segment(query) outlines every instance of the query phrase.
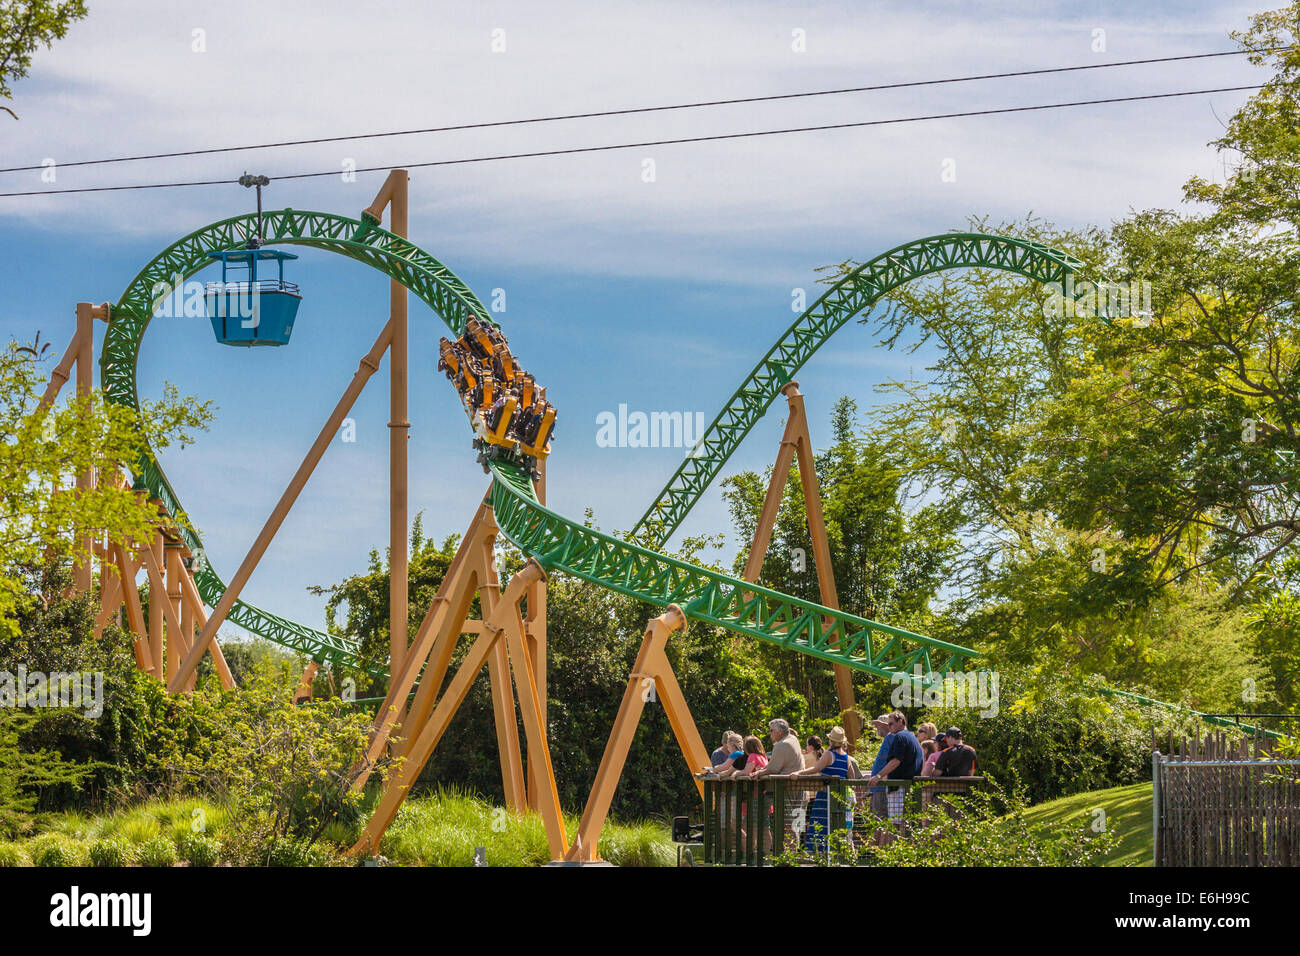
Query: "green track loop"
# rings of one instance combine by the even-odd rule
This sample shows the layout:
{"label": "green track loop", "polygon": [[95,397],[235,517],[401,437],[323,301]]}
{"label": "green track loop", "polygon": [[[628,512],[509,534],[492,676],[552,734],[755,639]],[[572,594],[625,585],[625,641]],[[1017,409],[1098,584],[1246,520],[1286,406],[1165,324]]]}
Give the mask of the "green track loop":
{"label": "green track loop", "polygon": [[872,308],[885,294],[913,279],[949,269],[976,267],[1008,271],[1041,283],[1057,283],[1064,289],[1066,277],[1085,266],[1081,261],[1044,245],[1021,239],[970,233],[952,233],[924,238],[900,245],[868,261],[837,282],[792,324],[741,384],[633,530],[632,536],[652,547],[661,547],[672,535],[758,420],[765,414],[782,389],[831,336],[853,318]]}
{"label": "green track loop", "polygon": [[[961,669],[975,651],[808,602],[658,553],[585,527],[538,504],[530,478],[516,466],[494,462],[491,500],[501,534],[549,570],[561,570],[606,588],[656,605],[679,604],[688,617],[880,677],[914,670],[939,676]],[[902,282],[949,268],[982,267],[1011,271],[1040,282],[1060,282],[1081,264],[1066,255],[1029,241],[956,232],[911,242],[873,259],[836,284],[797,320],[754,370],[703,437],[699,456],[686,459],[637,528],[657,544],[668,538],[780,390],[834,332]],[[298,244],[337,253],[367,264],[400,282],[429,305],[456,336],[471,313],[487,319],[489,311],[449,269],[415,245],[372,224],[332,214],[286,210],[262,214],[265,244]],[[136,367],[141,341],[157,306],[176,284],[210,263],[207,252],[245,245],[256,220],[250,214],[211,224],[172,244],[143,269],[113,308],[100,359],[102,384],[109,400],[139,410]],[[290,621],[238,600],[228,619],[250,632],[324,662],[357,665],[357,643]],[[171,514],[184,515],[180,502],[152,453],[134,469],[136,484],[161,500]],[[182,528],[183,539],[196,556],[195,578],[204,601],[215,607],[226,587],[204,558],[202,543],[192,529]]]}

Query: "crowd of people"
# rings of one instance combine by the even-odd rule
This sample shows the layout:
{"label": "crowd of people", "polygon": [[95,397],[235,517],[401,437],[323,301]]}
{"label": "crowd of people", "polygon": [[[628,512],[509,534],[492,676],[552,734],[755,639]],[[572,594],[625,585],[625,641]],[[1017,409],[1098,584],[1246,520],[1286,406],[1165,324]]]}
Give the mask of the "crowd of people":
{"label": "crowd of people", "polygon": [[464,333],[455,342],[444,337],[440,341],[439,370],[444,372],[459,394],[478,436],[474,445],[482,450],[478,460],[485,465],[503,454],[521,453],[530,468],[535,469],[536,461],[549,453],[549,440],[553,434],[556,410],[545,398],[545,389],[538,387],[532,375],[523,370],[511,353],[504,336],[495,326],[472,317],[467,320]]}
{"label": "crowd of people", "polygon": [[[902,817],[907,788],[914,779],[938,777],[957,778],[974,776],[978,770],[976,750],[964,742],[961,729],[954,726],[940,732],[934,723],[921,723],[913,733],[903,712],[895,711],[877,716],[871,724],[879,740],[869,772],[865,774],[851,750],[845,728],[837,726],[828,731],[825,747],[819,736],[810,736],[803,746],[787,721],[779,718],[769,722],[770,755],[759,737],[727,730],[703,772],[721,779],[808,778],[832,777],[865,781],[864,786],[847,788],[851,804],[865,796],[870,813],[881,820]],[[826,833],[833,827],[827,788],[818,786],[809,801],[801,807],[805,846],[814,849],[824,845]],[[852,806],[846,808],[845,825],[852,827]]]}

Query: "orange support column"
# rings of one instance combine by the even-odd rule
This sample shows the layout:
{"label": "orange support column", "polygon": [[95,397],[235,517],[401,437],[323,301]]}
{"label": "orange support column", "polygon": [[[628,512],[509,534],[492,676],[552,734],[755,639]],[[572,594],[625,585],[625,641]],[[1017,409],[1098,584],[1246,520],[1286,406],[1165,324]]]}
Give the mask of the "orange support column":
{"label": "orange support column", "polygon": [[[186,571],[182,565],[178,570],[176,582],[179,607],[180,627],[180,655],[187,653],[195,637],[194,625],[195,619],[193,608],[190,602],[184,597],[183,581],[186,576]],[[197,679],[197,673],[186,684],[186,690],[193,690]],[[212,647],[216,650],[215,641]]]}
{"label": "orange support column", "polygon": [[[529,587],[526,599],[527,613],[524,622],[525,637],[536,688],[542,726],[547,727],[548,668],[547,657],[547,584],[544,576]],[[530,755],[527,763],[528,783],[528,806],[539,811],[542,782],[538,765]],[[541,458],[537,462],[538,479],[533,483],[539,504],[546,505],[546,458]]]}
{"label": "orange support column", "polygon": [[[408,353],[408,289],[399,281],[393,278],[390,282],[390,321],[392,328],[390,359],[390,549],[390,674],[400,674],[408,648],[409,595],[408,590],[409,555],[408,550],[408,442],[409,438],[408,401],[409,358]],[[364,214],[379,223],[386,207],[389,213],[389,232],[404,239],[409,237],[408,170],[393,169],[371,205]]]}
{"label": "orange support column", "polygon": [[[77,347],[76,360],[76,393],[78,401],[89,401],[93,388],[93,322],[95,307],[86,301],[76,305],[77,331],[74,340]],[[92,582],[91,564],[88,556],[79,562],[73,568],[73,586],[78,593],[84,594],[90,590]],[[76,476],[76,489],[78,494],[83,494],[94,487],[95,476],[92,470]],[[88,555],[91,547],[90,539],[86,539],[82,543]]]}
{"label": "orange support column", "polygon": [[182,620],[181,558],[179,542],[170,540],[165,542],[164,555],[164,564],[166,593],[171,612],[166,620],[177,622],[175,627],[168,625],[166,629],[166,669],[168,680],[173,675],[182,657],[188,650],[193,637],[186,637]]}
{"label": "orange support column", "polygon": [[[821,605],[838,610],[839,605],[821,499],[803,397],[794,381],[781,388],[787,399],[790,412],[742,577],[745,581],[757,582],[770,544],[771,536],[782,502],[792,460],[797,456],[810,537],[813,547]],[[857,712],[851,672],[844,664],[834,664],[833,669],[843,724],[851,744],[856,742],[862,732]]]}
{"label": "orange support column", "polygon": [[[506,642],[498,640],[488,659],[489,682],[506,805],[512,812],[521,813],[527,806],[527,796],[514,695],[511,684],[511,664]],[[501,597],[499,579],[494,562],[487,561],[483,573],[485,580],[479,591],[484,621],[491,620]]]}
{"label": "orange support column", "polygon": [[[151,570],[149,596],[149,637],[150,651],[155,670],[155,676],[161,680],[165,680],[164,668],[164,612],[167,605],[166,589],[161,579],[161,568],[164,558],[164,544],[162,532],[157,531],[151,544],[142,549],[141,553],[145,560],[145,566]],[[156,569],[158,578],[153,574]]]}
{"label": "orange support column", "polygon": [[122,604],[122,592],[121,581],[113,563],[112,546],[96,544],[96,548],[100,555],[99,587],[100,591],[100,609],[96,617],[93,628],[93,634],[96,640],[102,635],[103,629],[117,613]]}
{"label": "orange support column", "polygon": [[688,768],[692,774],[710,763],[708,753],[699,735],[671,668],[665,651],[668,637],[686,627],[686,618],[679,607],[671,604],[667,611],[649,623],[596,776],[592,791],[583,813],[574,843],[565,856],[565,861],[586,863],[599,861],[597,849],[599,837],[620,778],[638,724],[653,687],[662,702]]}

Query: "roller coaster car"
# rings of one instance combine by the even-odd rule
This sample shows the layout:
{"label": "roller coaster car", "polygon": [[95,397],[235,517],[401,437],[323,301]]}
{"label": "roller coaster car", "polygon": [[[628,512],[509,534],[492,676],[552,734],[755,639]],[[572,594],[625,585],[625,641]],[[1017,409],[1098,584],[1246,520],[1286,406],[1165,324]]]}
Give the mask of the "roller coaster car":
{"label": "roller coaster car", "polygon": [[487,472],[492,462],[507,461],[527,469],[539,478],[538,462],[549,455],[556,410],[544,397],[544,390],[537,387],[534,377],[521,367],[510,351],[504,336],[496,327],[472,316],[466,322],[464,332],[455,342],[442,337],[439,346],[439,367],[453,383],[464,406],[475,435],[472,446],[479,452],[478,460]]}
{"label": "roller coaster car", "polygon": [[[246,248],[208,252],[208,256],[222,263],[222,281],[208,283],[205,288],[205,309],[218,343],[239,347],[278,346],[288,344],[301,298],[297,285],[283,280],[284,261],[298,258],[295,254],[262,248],[252,249]],[[258,262],[274,262],[279,266],[278,278],[258,278]],[[242,273],[247,278],[235,278]]]}
{"label": "roller coaster car", "polygon": [[473,353],[486,360],[491,360],[495,353],[499,344],[504,344],[504,340],[496,330],[481,324],[474,317],[467,320],[465,332],[461,340]]}
{"label": "roller coaster car", "polygon": [[497,400],[485,418],[490,442],[495,445],[502,445],[507,443],[507,433],[515,416],[516,398],[511,394],[506,394]]}

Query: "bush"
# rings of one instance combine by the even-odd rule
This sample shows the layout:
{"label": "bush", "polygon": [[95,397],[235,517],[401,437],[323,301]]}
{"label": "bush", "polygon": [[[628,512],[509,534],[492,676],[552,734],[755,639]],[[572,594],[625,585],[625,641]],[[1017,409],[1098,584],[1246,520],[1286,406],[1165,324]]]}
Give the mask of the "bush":
{"label": "bush", "polygon": [[960,808],[960,820],[932,808],[927,820],[909,812],[907,817],[915,829],[910,837],[896,839],[885,847],[868,847],[866,861],[884,866],[1020,867],[1024,866],[1077,867],[1104,865],[1103,857],[1114,848],[1118,838],[1112,833],[1091,834],[1087,821],[1034,826],[1024,818],[1023,794],[995,789],[947,799]]}
{"label": "bush", "polygon": [[31,857],[34,864],[40,867],[71,867],[81,865],[83,853],[82,846],[67,838],[56,834],[44,834],[31,842]]}
{"label": "bush", "polygon": [[31,866],[31,861],[28,855],[21,846],[11,843],[0,843],[0,868]]}
{"label": "bush", "polygon": [[293,837],[280,837],[272,840],[266,848],[264,865],[270,867],[318,867],[328,865],[330,858],[329,854],[321,847]]}
{"label": "bush", "polygon": [[118,868],[128,866],[130,862],[130,847],[124,840],[113,838],[99,839],[89,846],[89,858],[92,866]]}
{"label": "bush", "polygon": [[274,815],[264,810],[252,810],[233,820],[223,832],[223,838],[218,847],[221,861],[234,866],[275,867],[307,867],[328,865],[333,857],[327,849],[301,837],[281,835],[277,829]]}
{"label": "bush", "polygon": [[164,836],[157,836],[146,841],[139,846],[137,852],[137,860],[141,866],[150,867],[170,867],[176,864],[176,847],[172,840]]}
{"label": "bush", "polygon": [[[1152,730],[1184,729],[1196,722],[1184,714],[1144,707],[1099,693],[1097,678],[1081,678],[1062,669],[1008,665],[997,668],[999,701],[997,715],[985,720],[973,708],[933,707],[925,710],[922,719],[935,723],[941,730],[953,724],[963,729],[966,742],[978,751],[978,771],[1023,791],[1027,805],[1064,796],[1149,780]],[[921,720],[908,722],[913,729]]]}
{"label": "bush", "polygon": [[598,842],[598,851],[601,858],[616,866],[633,867],[676,866],[676,852],[662,825],[649,822],[641,822],[629,824],[616,824],[608,820]]}
{"label": "bush", "polygon": [[[458,788],[446,788],[433,795],[408,798],[381,842],[382,855],[398,865],[467,867],[473,865],[476,847],[484,847],[488,867],[521,867],[542,866],[551,858],[542,816],[532,811],[519,816]],[[674,866],[675,851],[664,826],[650,822],[624,824],[607,821],[597,847],[603,859],[620,866]],[[579,820],[566,814],[565,825],[570,834],[576,832]]]}
{"label": "bush", "polygon": [[216,865],[220,857],[221,851],[221,844],[213,838],[201,833],[188,833],[181,836],[178,842],[178,849],[180,857],[191,867],[211,867]]}

